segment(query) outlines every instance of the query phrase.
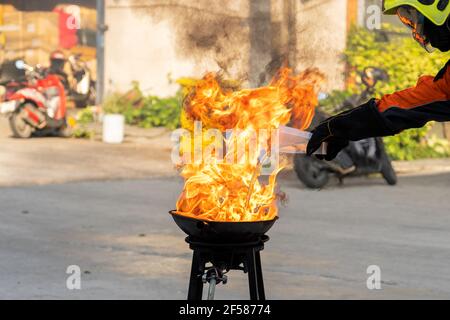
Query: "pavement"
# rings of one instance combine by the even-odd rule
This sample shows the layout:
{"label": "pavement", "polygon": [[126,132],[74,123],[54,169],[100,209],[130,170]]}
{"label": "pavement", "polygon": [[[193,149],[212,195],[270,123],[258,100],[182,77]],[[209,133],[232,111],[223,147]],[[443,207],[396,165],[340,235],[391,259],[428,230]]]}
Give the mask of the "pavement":
{"label": "pavement", "polygon": [[[171,131],[162,128],[144,129],[127,126],[124,144],[117,145],[110,145],[102,143],[99,134],[99,126],[96,127],[97,134],[95,140],[77,139],[66,139],[54,137],[42,137],[25,140],[12,138],[6,118],[0,116],[0,186],[46,185],[44,184],[84,181],[135,179],[151,178],[165,176],[175,176],[177,173],[171,162],[172,143],[170,139]],[[434,174],[450,172],[450,159],[429,159],[414,161],[394,161],[393,165],[399,175],[419,175]]]}
{"label": "pavement", "polygon": [[[183,186],[169,162],[168,131],[156,131],[143,138],[129,135],[124,145],[105,145],[97,141],[51,138],[24,140],[11,139],[6,126],[0,122],[0,276],[0,299],[186,299],[192,252],[184,241],[185,235],[178,229],[167,212],[172,208]],[[306,190],[291,172],[285,172],[280,179],[281,188],[288,195],[288,202],[280,208],[280,218],[270,232],[271,239],[262,253],[263,267],[267,298],[275,299],[450,299],[450,205],[448,201],[450,173],[447,160],[439,160],[439,170],[433,167],[433,160],[411,164],[395,163],[404,170],[396,187],[387,186],[380,177],[346,179],[342,187],[335,181],[321,191]],[[229,283],[218,287],[215,294],[218,299],[248,299],[247,280],[242,272],[232,271],[229,275]],[[67,269],[71,264],[81,268],[81,290],[69,290],[66,285]],[[366,285],[367,269],[371,264],[381,268],[381,290],[369,290]]]}
{"label": "pavement", "polygon": [[[183,184],[178,178],[158,178],[147,180],[132,180],[97,182],[79,182],[38,186],[0,188],[0,299],[185,299],[191,262],[191,252],[184,240],[185,235],[178,229],[167,212],[172,209]],[[275,299],[450,299],[450,204],[448,200],[450,174],[401,178],[399,186],[389,188],[380,178],[351,179],[343,186],[332,185],[321,191],[305,190],[294,177],[282,177],[281,186],[290,200],[279,212],[280,218],[269,233],[271,238],[262,253],[263,268],[267,297]],[[248,299],[247,281],[243,272],[233,271],[228,274],[229,283],[216,289],[216,299]],[[66,270],[72,264],[81,268],[81,290],[68,290],[66,286]],[[366,288],[367,267],[376,264],[381,270],[381,290],[370,290]]]}
{"label": "pavement", "polygon": [[170,131],[158,128],[146,131],[142,134],[144,130],[128,129],[124,144],[112,145],[104,144],[100,140],[68,139],[53,137],[36,137],[25,140],[12,138],[7,121],[4,117],[0,117],[0,186],[33,185],[41,185],[51,183],[60,183],[73,181],[125,179],[173,175],[176,173],[170,159],[171,148]]}

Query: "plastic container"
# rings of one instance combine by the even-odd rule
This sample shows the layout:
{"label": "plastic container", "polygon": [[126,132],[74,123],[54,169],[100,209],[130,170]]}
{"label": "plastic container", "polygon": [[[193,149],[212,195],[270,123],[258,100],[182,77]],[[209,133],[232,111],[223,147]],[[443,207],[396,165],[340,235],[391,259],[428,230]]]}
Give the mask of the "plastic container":
{"label": "plastic container", "polygon": [[[278,149],[280,153],[297,153],[302,154],[306,153],[306,148],[309,141],[312,135],[310,132],[303,131],[298,129],[284,126],[279,126],[279,145]],[[322,155],[326,154],[326,143],[324,143],[314,154]]]}
{"label": "plastic container", "polygon": [[125,119],[123,115],[117,114],[108,114],[103,116],[103,142],[113,144],[119,144],[123,142],[124,138],[124,129]]}

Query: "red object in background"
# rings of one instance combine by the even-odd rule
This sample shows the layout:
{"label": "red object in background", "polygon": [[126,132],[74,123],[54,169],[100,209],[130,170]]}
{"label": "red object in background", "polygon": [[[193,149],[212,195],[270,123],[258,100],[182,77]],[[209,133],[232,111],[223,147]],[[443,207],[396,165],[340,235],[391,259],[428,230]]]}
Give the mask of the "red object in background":
{"label": "red object in background", "polygon": [[78,44],[77,29],[76,24],[74,24],[75,18],[71,15],[65,12],[61,8],[57,8],[52,11],[59,14],[59,47],[66,49],[70,49]]}
{"label": "red object in background", "polygon": [[[49,74],[48,75],[37,78],[35,82],[31,82],[17,83],[17,86],[23,86],[19,89],[8,96],[6,100],[10,101],[15,100],[20,102],[23,101],[28,101],[33,103],[42,114],[47,114],[47,110],[49,103],[50,96],[47,92],[51,91],[54,96],[56,91],[59,98],[59,102],[52,120],[64,120],[66,116],[66,97],[63,84],[61,82],[59,77],[55,75]],[[32,123],[37,126],[43,125],[40,122],[41,117],[30,110],[27,111]]]}

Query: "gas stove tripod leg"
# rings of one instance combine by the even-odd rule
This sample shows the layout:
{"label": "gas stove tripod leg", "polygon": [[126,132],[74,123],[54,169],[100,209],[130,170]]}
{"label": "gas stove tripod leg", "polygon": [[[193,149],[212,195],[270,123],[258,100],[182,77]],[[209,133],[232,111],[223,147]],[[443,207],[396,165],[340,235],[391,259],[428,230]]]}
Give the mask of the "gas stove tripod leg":
{"label": "gas stove tripod leg", "polygon": [[256,269],[258,286],[258,290],[259,300],[266,300],[265,295],[264,283],[263,279],[262,268],[261,262],[260,251],[256,251],[255,254]]}
{"label": "gas stove tripod leg", "polygon": [[204,261],[202,261],[201,254],[198,250],[193,250],[193,257],[192,262],[190,279],[187,299],[190,301],[197,301],[202,300],[203,286],[202,276],[204,271]]}
{"label": "gas stove tripod leg", "polygon": [[250,300],[254,301],[259,300],[265,300],[264,294],[264,290],[262,282],[262,274],[260,268],[260,259],[256,258],[259,256],[259,252],[255,252],[255,249],[250,249],[247,253],[247,268],[249,284]]}

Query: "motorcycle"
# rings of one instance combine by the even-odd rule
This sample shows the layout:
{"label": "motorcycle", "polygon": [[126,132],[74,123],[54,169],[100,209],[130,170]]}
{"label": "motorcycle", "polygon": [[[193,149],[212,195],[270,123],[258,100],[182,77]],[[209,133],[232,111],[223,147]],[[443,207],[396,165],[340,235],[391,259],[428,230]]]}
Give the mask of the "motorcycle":
{"label": "motorcycle", "polygon": [[83,108],[91,104],[92,106],[96,101],[96,83],[92,79],[92,74],[86,63],[82,60],[80,54],[73,54],[68,57],[67,61],[70,67],[71,77],[66,73],[65,69],[66,59],[57,59],[52,61],[50,66],[46,70],[47,74],[51,74],[58,77],[63,85],[68,99],[73,101],[77,108]]}
{"label": "motorcycle", "polygon": [[7,84],[4,96],[4,100],[0,105],[0,114],[4,114],[8,115],[10,127],[14,137],[21,138],[29,138],[35,133],[45,134],[52,133],[66,137],[70,135],[70,129],[67,124],[66,119],[66,98],[63,85],[57,76],[45,73],[39,66],[34,68],[26,64],[21,59],[15,62],[16,69],[25,71],[25,80],[16,81],[12,80]]}
{"label": "motorcycle", "polygon": [[70,55],[68,60],[74,81],[74,85],[68,90],[69,94],[74,101],[77,108],[81,108],[85,107],[90,104],[95,104],[96,94],[96,83],[92,79],[91,72],[85,62],[81,60],[81,55],[78,54],[74,55]]}
{"label": "motorcycle", "polygon": [[[344,178],[352,176],[363,176],[376,173],[380,173],[389,185],[395,185],[397,182],[397,176],[390,159],[386,152],[382,138],[369,138],[358,141],[351,141],[347,147],[341,151],[333,161],[318,160],[315,156],[307,156],[303,154],[298,154],[294,156],[294,169],[299,179],[309,188],[323,188],[329,181],[330,175],[335,175],[342,184]],[[360,74],[362,84],[365,88],[360,94],[351,96],[334,110],[336,113],[355,108],[369,100],[374,95],[376,84],[380,81],[388,81],[389,77],[385,71],[378,68],[370,67],[363,70]],[[312,127],[328,118],[330,115],[319,110],[314,118]]]}

